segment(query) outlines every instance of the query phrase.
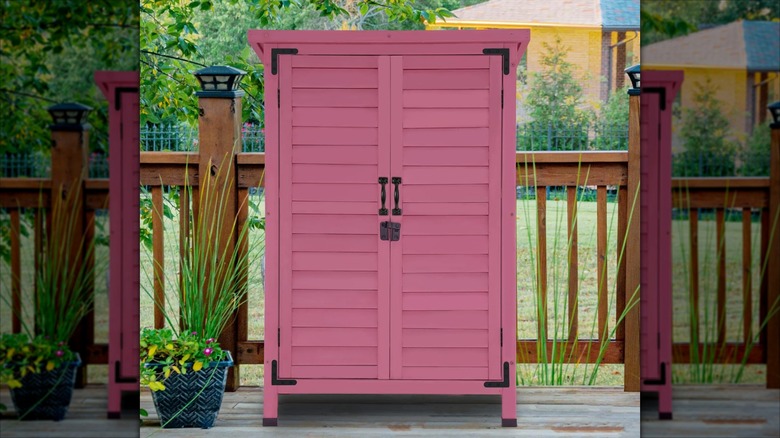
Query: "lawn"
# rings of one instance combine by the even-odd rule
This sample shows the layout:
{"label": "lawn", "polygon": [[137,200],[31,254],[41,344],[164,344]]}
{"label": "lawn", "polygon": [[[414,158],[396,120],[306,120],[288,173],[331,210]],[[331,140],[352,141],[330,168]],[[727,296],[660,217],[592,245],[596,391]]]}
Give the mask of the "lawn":
{"label": "lawn", "polygon": [[[520,339],[534,339],[536,335],[536,302],[535,295],[536,203],[532,200],[519,200],[517,210],[518,278],[518,335]],[[547,205],[548,282],[548,314],[551,336],[556,328],[561,338],[566,332],[565,316],[568,279],[566,223],[566,205],[564,201],[548,200]],[[580,202],[578,215],[579,299],[579,335],[581,339],[595,337],[597,312],[596,202]],[[729,340],[741,340],[742,275],[741,222],[726,222],[727,272],[727,336]],[[688,341],[688,326],[687,267],[682,262],[689,253],[687,220],[677,220],[673,222],[674,338],[676,342]],[[707,302],[710,313],[714,312],[714,299],[716,287],[714,272],[716,248],[714,221],[704,220],[700,223],[700,268],[702,309]],[[256,250],[250,270],[248,306],[249,312],[249,339],[263,339],[263,289],[258,245],[264,237],[261,230],[252,230],[250,237]],[[164,221],[166,231],[164,243],[165,253],[166,291],[176,291],[174,281],[178,272],[178,217],[174,209],[173,217]],[[608,223],[608,258],[607,287],[609,291],[610,327],[614,327],[615,315],[614,291],[617,254],[615,229],[617,221],[615,204],[609,202],[607,211]],[[151,291],[152,267],[151,251],[142,246],[141,257],[141,327],[153,327],[153,300],[144,290]],[[103,280],[96,281],[96,342],[107,342],[107,300],[105,275],[99,275]],[[25,308],[29,310],[32,284],[32,239],[22,238],[22,271]],[[753,301],[754,315],[758,315],[758,291],[759,277],[758,258],[760,224],[754,223],[753,228]],[[623,385],[623,365],[601,365],[596,385]],[[246,365],[241,367],[242,385],[258,385],[262,383],[262,365]],[[582,364],[563,367],[567,383],[581,384],[592,367]],[[536,364],[519,364],[518,374],[521,384],[539,384]],[[0,265],[0,293],[10,298],[10,268],[6,262]],[[764,365],[748,366],[742,382],[764,382]],[[0,308],[0,331],[9,332],[11,327],[10,308],[3,302]],[[106,379],[106,366],[90,366],[90,381],[100,382]],[[674,381],[687,381],[688,365],[674,365]],[[104,224],[101,233],[108,234],[107,217],[100,217]],[[97,256],[108,257],[107,247],[100,247]],[[702,321],[702,334],[706,331]],[[758,326],[757,316],[753,325]]]}

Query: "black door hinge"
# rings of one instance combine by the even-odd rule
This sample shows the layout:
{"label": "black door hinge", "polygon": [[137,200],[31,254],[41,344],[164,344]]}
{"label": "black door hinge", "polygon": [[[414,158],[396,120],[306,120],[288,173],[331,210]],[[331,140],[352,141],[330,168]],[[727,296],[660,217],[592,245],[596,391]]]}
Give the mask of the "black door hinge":
{"label": "black door hinge", "polygon": [[509,387],[510,377],[509,366],[509,362],[504,361],[503,366],[503,377],[502,381],[488,381],[484,382],[484,387],[489,388],[497,388],[495,387],[504,388]]}
{"label": "black door hinge", "polygon": [[505,75],[509,75],[510,71],[510,52],[508,48],[487,48],[483,50],[483,54],[490,55],[502,55],[503,73]]}
{"label": "black door hinge", "polygon": [[278,55],[283,54],[288,54],[293,55],[298,53],[298,49],[294,48],[272,48],[271,51],[271,56],[272,60],[271,64],[271,71],[272,75],[276,75],[278,72]]}
{"label": "black door hinge", "polygon": [[278,365],[276,360],[273,360],[271,365],[272,379],[272,385],[283,386],[292,386],[297,384],[297,380],[293,379],[278,379]]}
{"label": "black door hinge", "polygon": [[663,362],[660,365],[660,375],[659,379],[646,379],[643,384],[650,385],[664,385],[666,382],[666,364],[667,363]]}

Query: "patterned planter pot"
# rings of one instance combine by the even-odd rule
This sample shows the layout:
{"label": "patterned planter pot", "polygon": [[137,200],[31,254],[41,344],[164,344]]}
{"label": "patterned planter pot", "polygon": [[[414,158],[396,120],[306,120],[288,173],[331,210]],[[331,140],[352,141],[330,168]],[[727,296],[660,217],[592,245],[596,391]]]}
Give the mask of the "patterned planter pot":
{"label": "patterned planter pot", "polygon": [[27,374],[21,381],[22,387],[10,390],[12,402],[20,420],[48,420],[61,421],[65,416],[71,401],[76,375],[76,370],[81,364],[80,356],[76,353],[76,360],[64,364],[55,370],[32,374]]}
{"label": "patterned planter pot", "polygon": [[[166,390],[152,392],[153,401],[162,424],[164,428],[173,428],[196,427],[206,429],[211,428],[214,424],[221,406],[227,378],[227,368],[233,366],[233,361],[229,351],[226,351],[226,360],[208,363],[201,371],[184,374],[172,374],[165,382]],[[146,367],[162,368],[162,364],[146,363]]]}

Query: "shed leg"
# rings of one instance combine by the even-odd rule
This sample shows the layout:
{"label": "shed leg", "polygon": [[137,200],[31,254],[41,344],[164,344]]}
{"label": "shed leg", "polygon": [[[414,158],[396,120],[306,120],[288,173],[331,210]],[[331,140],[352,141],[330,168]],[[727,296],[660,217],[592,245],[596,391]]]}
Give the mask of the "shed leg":
{"label": "shed leg", "polygon": [[660,420],[672,420],[672,390],[671,385],[667,385],[660,389],[658,395],[659,417]]}
{"label": "shed leg", "polygon": [[517,415],[516,411],[517,397],[516,389],[513,384],[509,386],[511,387],[502,389],[501,397],[502,403],[502,427],[517,427]]}
{"label": "shed leg", "polygon": [[116,419],[120,418],[122,393],[117,388],[113,388],[109,387],[108,398],[108,406],[107,415],[109,419]]}
{"label": "shed leg", "polygon": [[278,416],[278,392],[275,386],[271,385],[270,378],[270,373],[266,373],[263,399],[263,426],[277,426]]}

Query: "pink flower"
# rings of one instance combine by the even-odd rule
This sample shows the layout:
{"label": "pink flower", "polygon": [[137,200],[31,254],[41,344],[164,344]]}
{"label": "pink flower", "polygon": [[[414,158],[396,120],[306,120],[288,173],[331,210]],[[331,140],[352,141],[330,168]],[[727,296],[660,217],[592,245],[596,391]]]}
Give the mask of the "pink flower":
{"label": "pink flower", "polygon": [[58,346],[61,346],[65,344],[64,341],[60,341],[58,344]]}
{"label": "pink flower", "polygon": [[198,335],[197,334],[196,330],[195,332],[194,330],[191,334],[194,336]]}
{"label": "pink flower", "polygon": [[213,349],[211,348],[205,348],[203,352],[205,356],[210,356],[211,353],[212,355]]}
{"label": "pink flower", "polygon": [[215,342],[215,339],[214,338],[210,338],[206,340],[206,344],[209,344]]}
{"label": "pink flower", "polygon": [[57,350],[56,353],[55,353],[57,357],[62,357],[64,354],[65,353],[61,350]]}

